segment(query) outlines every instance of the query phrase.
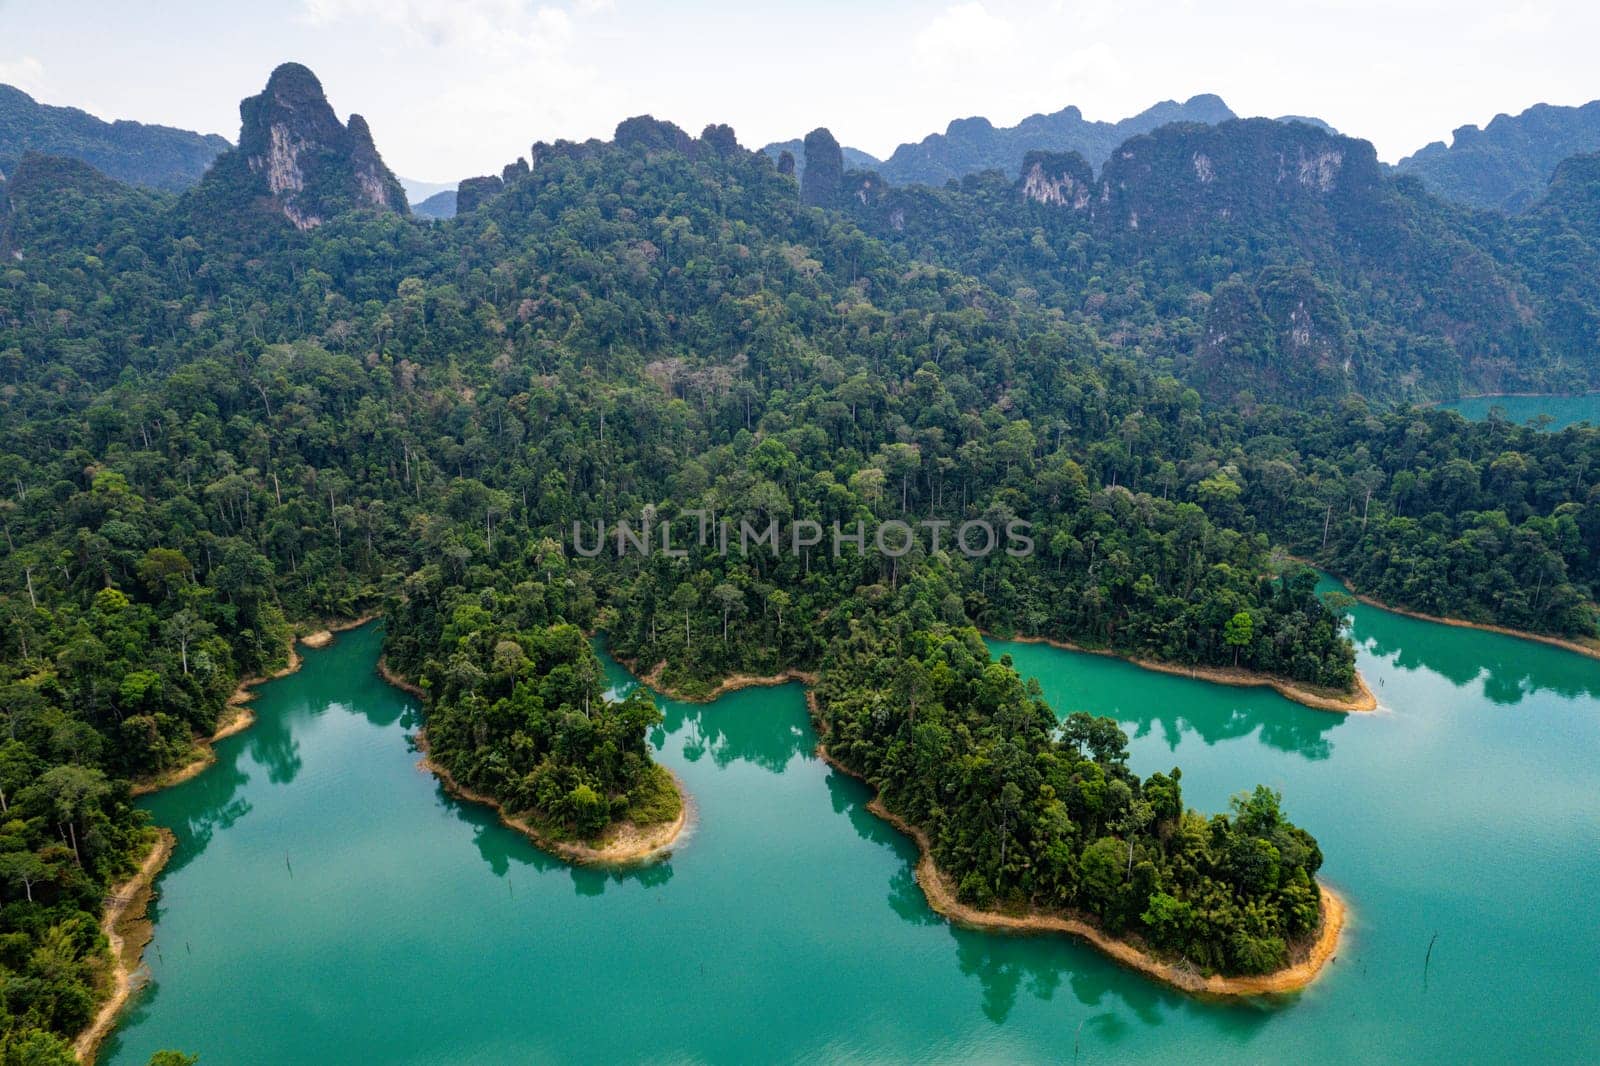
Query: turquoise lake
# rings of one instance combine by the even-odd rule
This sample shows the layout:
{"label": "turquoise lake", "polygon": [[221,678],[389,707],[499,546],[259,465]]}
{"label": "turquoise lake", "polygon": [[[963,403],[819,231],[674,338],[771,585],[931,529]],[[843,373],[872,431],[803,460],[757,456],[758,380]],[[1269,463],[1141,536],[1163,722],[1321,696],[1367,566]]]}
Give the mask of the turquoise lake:
{"label": "turquoise lake", "polygon": [[[1359,664],[1386,709],[1352,717],[1305,709],[1266,690],[1217,686],[1038,645],[992,644],[1041,684],[1059,713],[1083,709],[1120,719],[1140,773],[1181,765],[1187,804],[1210,811],[1260,781],[1282,790],[1289,815],[1317,835],[1328,858],[1322,876],[1349,900],[1353,920],[1326,977],[1297,997],[1230,1003],[1197,1001],[1122,969],[1071,939],[1012,937],[954,929],[929,910],[912,876],[913,846],[866,811],[867,789],[818,761],[799,686],[738,692],[703,707],[662,700],[666,721],[651,739],[696,800],[697,824],[666,862],[621,873],[569,867],[546,856],[481,809],[452,800],[416,764],[417,703],[373,675],[382,631],[372,624],[306,656],[301,672],[258,689],[256,726],[220,744],[212,770],[144,802],[180,843],[159,884],[151,979],[101,1056],[113,1066],[138,1066],[161,1046],[199,1052],[202,1064],[658,1062],[1451,1063],[1600,1061],[1600,801],[1600,662],[1528,641],[1432,624],[1357,605],[1352,612]],[[617,688],[633,682],[607,658]]]}
{"label": "turquoise lake", "polygon": [[1547,416],[1551,419],[1548,428],[1554,432],[1581,421],[1600,426],[1600,392],[1575,395],[1537,395],[1533,396],[1493,395],[1469,398],[1440,405],[1448,409],[1455,410],[1470,420],[1484,420],[1494,408],[1501,408],[1507,420],[1516,425],[1521,425],[1540,416]]}

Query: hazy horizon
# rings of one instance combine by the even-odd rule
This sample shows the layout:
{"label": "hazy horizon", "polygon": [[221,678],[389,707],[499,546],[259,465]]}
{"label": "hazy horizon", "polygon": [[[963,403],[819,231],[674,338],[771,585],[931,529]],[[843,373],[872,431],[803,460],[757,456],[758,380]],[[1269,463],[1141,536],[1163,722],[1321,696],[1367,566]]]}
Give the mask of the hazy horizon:
{"label": "hazy horizon", "polygon": [[[615,0],[532,3],[525,0],[300,0],[266,11],[255,5],[177,3],[154,10],[97,1],[70,12],[0,2],[0,77],[46,104],[78,107],[106,120],[128,119],[238,138],[238,100],[259,92],[273,66],[295,60],[316,71],[339,115],[364,114],[390,167],[415,181],[442,184],[500,169],[538,140],[609,138],[619,120],[646,112],[696,132],[709,122],[728,122],[751,149],[826,125],[842,143],[882,158],[959,118],[982,115],[999,127],[1074,105],[1092,120],[1117,121],[1165,100],[1215,92],[1239,115],[1307,115],[1372,142],[1390,163],[1454,131],[1541,103],[1576,106],[1600,96],[1584,42],[1600,31],[1600,10],[1573,3],[1449,5],[1428,0],[1327,0],[1286,9],[1255,4],[1136,3],[1112,13],[1060,2],[981,0],[960,3],[772,4],[760,12],[717,0],[671,7]],[[182,71],[179,78],[150,78],[151,71]]]}

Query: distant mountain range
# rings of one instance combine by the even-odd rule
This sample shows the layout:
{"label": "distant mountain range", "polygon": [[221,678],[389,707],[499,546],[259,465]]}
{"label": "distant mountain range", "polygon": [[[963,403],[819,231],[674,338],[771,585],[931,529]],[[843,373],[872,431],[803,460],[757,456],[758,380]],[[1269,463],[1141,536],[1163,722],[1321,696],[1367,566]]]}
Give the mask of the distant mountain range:
{"label": "distant mountain range", "polygon": [[[777,163],[784,153],[789,153],[794,162],[796,179],[802,178],[804,169],[804,144],[802,138],[795,138],[787,141],[774,142],[760,149]],[[849,169],[866,170],[880,170],[884,161],[862,150],[846,146],[841,149],[844,163]]]}
{"label": "distant mountain range", "polygon": [[455,192],[458,183],[426,182],[402,176],[398,178],[406,193],[408,200],[414,205],[418,204],[443,192]]}
{"label": "distant mountain range", "polygon": [[0,172],[11,174],[23,154],[29,151],[81,160],[109,177],[129,184],[175,191],[194,185],[217,156],[232,146],[224,137],[129,121],[106,122],[76,108],[40,104],[25,92],[8,85],[0,85]]}
{"label": "distant mountain range", "polygon": [[[76,108],[41,104],[19,88],[0,83],[0,181],[13,172],[24,154],[30,152],[77,160],[88,164],[103,175],[132,185],[176,192],[195,186],[215,160],[234,145],[225,137],[127,120],[107,122]],[[455,185],[399,179],[409,199],[418,200],[417,211],[430,217],[449,217],[454,211]]]}
{"label": "distant mountain range", "polygon": [[458,192],[454,189],[447,189],[427,197],[412,205],[412,212],[419,216],[436,219],[449,219],[456,215]]}
{"label": "distant mountain range", "polygon": [[953,120],[944,134],[932,134],[916,144],[901,144],[878,171],[891,184],[942,185],[946,180],[989,169],[999,169],[1011,177],[1017,177],[1024,156],[1030,151],[1076,152],[1098,169],[1119,145],[1132,137],[1174,122],[1193,122],[1213,125],[1237,117],[1219,96],[1204,93],[1181,103],[1165,100],[1132,117],[1115,122],[1087,120],[1075,105],[1051,114],[1032,115],[1012,127],[996,127],[983,117]]}
{"label": "distant mountain range", "polygon": [[[1428,192],[1423,183],[1379,162],[1371,143],[1330,132],[1324,123],[1294,119],[1238,119],[1214,96],[1144,111],[1132,121],[1158,124],[1101,152],[1119,124],[1087,123],[1072,108],[1053,117],[1055,136],[1079,136],[1097,160],[1074,150],[1028,149],[1014,166],[988,166],[955,182],[892,184],[874,169],[854,168],[828,129],[811,130],[795,163],[758,161],[763,188],[847,217],[891,252],[980,280],[998,292],[1084,324],[1109,344],[1171,367],[1176,376],[1218,401],[1302,400],[1350,393],[1427,401],[1466,392],[1582,389],[1600,379],[1600,310],[1593,283],[1600,264],[1600,154],[1563,159],[1545,195],[1515,216],[1480,215]],[[198,184],[176,197],[130,189],[77,160],[27,153],[0,195],[0,254],[46,249],[58,235],[47,223],[51,206],[95,201],[105,208],[82,216],[83,226],[108,232],[132,211],[165,215],[172,230],[231,245],[247,257],[263,254],[337,218],[377,224],[368,234],[401,233],[407,198],[358,114],[341,124],[310,70],[290,63],[275,70],[263,93],[242,102],[240,147],[222,152]],[[676,181],[711,173],[744,153],[730,127],[710,125],[698,136],[645,114],[619,123],[613,141],[539,143],[497,175],[473,176],[425,201],[420,215],[437,218],[456,208],[457,227],[516,220],[539,210],[558,160],[604,158],[633,167],[677,159]],[[969,120],[920,145],[922,159],[981,161],[974,145],[1018,136]],[[1174,115],[1221,120],[1161,122]]]}
{"label": "distant mountain range", "polygon": [[1484,128],[1466,124],[1454,131],[1452,143],[1434,142],[1397,164],[1399,172],[1414,175],[1435,194],[1473,206],[1511,212],[1523,210],[1544,193],[1559,163],[1571,156],[1600,151],[1600,99],[1576,108],[1538,104],[1515,116],[1500,114]]}
{"label": "distant mountain range", "polygon": [[[996,127],[983,116],[952,120],[943,134],[932,133],[919,142],[900,145],[888,160],[879,160],[858,148],[842,147],[843,163],[847,169],[875,171],[883,180],[895,185],[920,184],[938,186],[951,179],[993,169],[1016,178],[1024,156],[1031,151],[1075,152],[1097,168],[1105,163],[1117,147],[1132,137],[1178,121],[1214,125],[1238,117],[1219,96],[1202,93],[1183,102],[1163,101],[1132,117],[1114,122],[1086,120],[1078,107],[1070,106],[1054,113],[1033,115],[1010,127]],[[796,178],[804,178],[803,140],[798,139],[766,145],[762,150],[777,161],[786,150],[794,158]],[[1306,123],[1331,133],[1338,131],[1318,118],[1285,115],[1277,121]]]}
{"label": "distant mountain range", "polygon": [[[1075,152],[1098,171],[1117,147],[1133,137],[1179,121],[1213,126],[1238,117],[1219,96],[1201,93],[1182,102],[1165,100],[1131,117],[1114,122],[1085,119],[1077,106],[1028,117],[1012,127],[998,127],[982,116],[958,119],[918,142],[901,144],[886,161],[847,145],[840,149],[845,170],[871,171],[889,185],[941,185],[948,180],[994,169],[1016,179],[1028,152]],[[1435,142],[1399,162],[1394,170],[1418,178],[1432,193],[1461,204],[1513,213],[1524,210],[1543,194],[1559,163],[1571,156],[1600,151],[1600,100],[1576,108],[1539,104],[1515,116],[1499,115],[1483,129],[1468,124],[1455,130],[1451,145]],[[0,84],[0,180],[13,171],[24,152],[78,159],[119,182],[177,192],[195,185],[217,157],[233,145],[224,137],[129,121],[106,122],[75,108],[41,104],[20,89]],[[447,184],[398,179],[418,215],[438,219],[454,217],[458,191]],[[805,152],[801,138],[761,148],[775,163],[789,153],[797,180],[804,180]],[[1319,118],[1283,115],[1277,122],[1308,124],[1329,133],[1338,132]]]}

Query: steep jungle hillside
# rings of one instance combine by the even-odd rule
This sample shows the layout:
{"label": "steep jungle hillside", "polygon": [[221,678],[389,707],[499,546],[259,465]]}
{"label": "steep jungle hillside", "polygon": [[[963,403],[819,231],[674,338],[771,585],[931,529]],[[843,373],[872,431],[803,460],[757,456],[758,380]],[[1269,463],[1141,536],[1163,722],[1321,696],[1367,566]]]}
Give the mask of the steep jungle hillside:
{"label": "steep jungle hillside", "polygon": [[1425,400],[1471,392],[1580,387],[1600,373],[1594,343],[1540,314],[1550,296],[1541,274],[1517,254],[1509,224],[1466,214],[1383,172],[1370,145],[1301,123],[1246,119],[1217,126],[1171,125],[1125,142],[1098,175],[1076,154],[1031,153],[1016,182],[989,173],[941,189],[889,187],[873,174],[853,174],[830,200],[877,236],[909,254],[968,272],[1021,299],[1057,307],[1140,359],[1169,361],[1179,375],[1218,400],[1273,399],[1301,401],[1356,392],[1378,399]]}

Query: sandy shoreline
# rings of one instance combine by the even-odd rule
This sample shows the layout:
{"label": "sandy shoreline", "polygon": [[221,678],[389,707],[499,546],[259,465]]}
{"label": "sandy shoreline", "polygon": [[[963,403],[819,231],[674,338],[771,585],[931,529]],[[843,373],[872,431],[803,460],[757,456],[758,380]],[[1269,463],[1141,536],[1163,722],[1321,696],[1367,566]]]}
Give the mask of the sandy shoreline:
{"label": "sandy shoreline", "polygon": [[[1592,658],[1600,658],[1600,641],[1589,644],[1571,639],[1519,630],[1487,623],[1479,623],[1450,617],[1436,616],[1391,605],[1365,594],[1353,593],[1357,601],[1397,615],[1454,627],[1474,629],[1549,645]],[[1341,577],[1347,587],[1352,587]]]}
{"label": "sandy shoreline", "polygon": [[[541,849],[565,861],[583,865],[624,866],[642,864],[665,856],[692,822],[692,801],[681,780],[667,769],[680,802],[680,812],[672,822],[641,826],[628,822],[614,823],[599,848],[588,844],[553,839],[525,819],[512,814],[495,798],[460,784],[447,769],[432,759],[425,726],[415,737],[421,757],[417,766],[436,776],[448,794],[464,801],[483,805],[495,811],[502,824],[520,833]],[[427,692],[396,673],[381,656],[375,669],[385,681],[427,703]]]}
{"label": "sandy shoreline", "polygon": [[[931,909],[955,923],[980,930],[1026,934],[1055,933],[1081,938],[1119,963],[1180,990],[1197,995],[1223,997],[1293,993],[1308,987],[1337,955],[1339,940],[1348,912],[1342,899],[1319,881],[1323,922],[1317,939],[1305,952],[1305,957],[1271,974],[1235,977],[1205,976],[1180,964],[1162,961],[1127,941],[1109,935],[1082,919],[1036,910],[1013,914],[981,910],[960,902],[949,880],[933,859],[930,840],[923,831],[887,809],[875,794],[867,809],[915,841],[920,854],[914,873]],[[832,757],[820,740],[816,752],[832,767],[858,780],[864,779]],[[818,708],[808,693],[814,716]]]}
{"label": "sandy shoreline", "polygon": [[119,1015],[134,991],[134,977],[142,965],[142,953],[153,932],[152,925],[145,917],[155,878],[168,861],[175,845],[175,838],[169,830],[158,828],[156,839],[135,875],[109,889],[107,905],[102,917],[102,929],[108,941],[113,967],[113,991],[100,1006],[93,1020],[74,1042],[74,1051],[81,1063],[92,1064],[100,1044],[114,1028]]}
{"label": "sandy shoreline", "polygon": [[254,697],[253,687],[291,675],[300,669],[302,660],[295,647],[295,640],[291,638],[287,651],[287,664],[271,674],[252,676],[241,681],[225,705],[223,715],[212,735],[195,741],[196,755],[190,762],[152,777],[132,781],[131,794],[136,798],[188,781],[215,763],[214,745],[219,741],[243,731],[255,723],[255,714],[248,704]]}
{"label": "sandy shoreline", "polygon": [[1433,615],[1389,604],[1377,598],[1357,591],[1353,582],[1346,577],[1310,560],[1292,557],[1296,561],[1322,570],[1339,582],[1361,603],[1401,616],[1448,626],[1473,629],[1545,644],[1593,658],[1600,658],[1600,638],[1589,642],[1510,628],[1489,623],[1480,623],[1457,618]]}
{"label": "sandy shoreline", "polygon": [[380,617],[378,612],[368,612],[354,619],[326,621],[323,628],[298,638],[299,642],[310,648],[317,649],[325,648],[333,643],[337,633],[357,628]]}
{"label": "sandy shoreline", "polygon": [[428,697],[426,692],[418,686],[410,682],[387,665],[386,656],[380,655],[376,667],[376,671],[383,680],[392,686],[402,690],[422,701],[426,702]]}
{"label": "sandy shoreline", "polygon": [[817,678],[815,674],[793,668],[771,675],[764,676],[740,674],[727,675],[713,688],[704,694],[690,695],[663,683],[660,678],[667,664],[665,660],[660,661],[647,673],[640,674],[635,660],[616,659],[645,686],[662,695],[679,702],[696,703],[709,703],[729,693],[753,687],[773,687],[797,681],[807,685],[816,685]]}
{"label": "sandy shoreline", "polygon": [[1285,678],[1235,668],[1176,664],[1127,656],[1107,649],[1093,649],[1042,636],[1017,636],[1006,637],[985,633],[994,639],[1026,644],[1044,644],[1067,651],[1106,656],[1124,661],[1143,669],[1237,687],[1270,687],[1289,700],[1314,709],[1340,713],[1362,713],[1378,710],[1378,701],[1358,669],[1355,673],[1356,692],[1347,696],[1317,691]]}
{"label": "sandy shoreline", "polygon": [[[75,1050],[81,1062],[91,1064],[97,1047],[115,1027],[118,1016],[134,991],[132,976],[142,964],[142,952],[154,931],[146,921],[137,940],[121,933],[117,927],[141,921],[156,877],[169,859],[176,842],[169,829],[158,827],[158,839],[136,876],[111,890],[101,921],[113,954],[115,979],[112,996],[102,1004],[90,1026],[75,1041]],[[286,665],[273,673],[242,679],[225,705],[224,713],[211,737],[196,741],[197,756],[182,766],[150,778],[131,782],[130,793],[135,798],[188,781],[202,773],[216,762],[214,744],[248,729],[257,719],[249,704],[256,686],[291,675],[304,664],[296,648],[296,640],[292,635],[288,643]],[[369,622],[377,615],[369,614],[355,620],[331,623],[323,632],[327,638],[307,646],[324,647],[333,641],[332,632],[347,630]]]}
{"label": "sandy shoreline", "polygon": [[255,697],[252,689],[259,685],[291,675],[299,670],[302,660],[296,648],[297,643],[316,649],[326,648],[335,640],[334,634],[359,627],[379,617],[376,613],[369,613],[355,619],[325,623],[325,628],[303,637],[291,637],[288,644],[286,665],[272,674],[252,676],[241,681],[225,705],[224,716],[211,736],[195,742],[196,756],[188,763],[152,777],[132,782],[131,792],[136,798],[188,781],[202,772],[215,762],[214,745],[219,741],[243,731],[253,725],[256,717],[247,704]]}
{"label": "sandy shoreline", "polygon": [[1448,404],[1471,400],[1506,398],[1547,398],[1574,399],[1597,394],[1600,390],[1590,390],[1579,393],[1521,392],[1464,394],[1453,400],[1435,400],[1427,401],[1419,405],[1426,408],[1441,407]]}
{"label": "sandy shoreline", "polygon": [[417,765],[437,778],[447,793],[461,800],[486,806],[494,811],[503,825],[520,833],[541,849],[565,861],[580,865],[617,866],[639,865],[666,856],[690,823],[692,806],[687,792],[678,776],[667,770],[680,801],[680,811],[675,820],[641,827],[628,822],[617,823],[608,829],[606,838],[599,847],[581,843],[553,839],[525,819],[509,813],[501,801],[461,785],[448,770],[430,758],[425,729],[417,735],[417,747],[422,756]]}

